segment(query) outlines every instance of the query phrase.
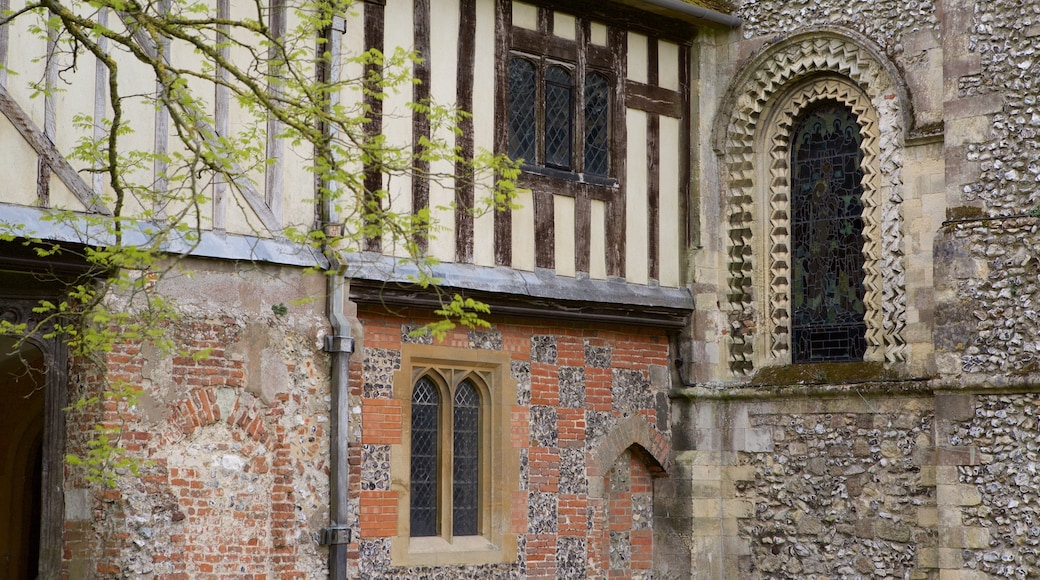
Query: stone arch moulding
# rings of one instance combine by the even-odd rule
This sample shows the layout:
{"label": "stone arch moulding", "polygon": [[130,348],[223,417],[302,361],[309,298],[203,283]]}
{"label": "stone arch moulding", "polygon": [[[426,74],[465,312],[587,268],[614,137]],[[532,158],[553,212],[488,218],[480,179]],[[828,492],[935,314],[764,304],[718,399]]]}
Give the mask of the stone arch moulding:
{"label": "stone arch moulding", "polygon": [[713,129],[713,144],[720,159],[722,211],[727,215],[729,247],[726,256],[725,300],[729,321],[728,362],[732,374],[749,375],[759,366],[790,363],[788,245],[789,172],[788,139],[797,113],[814,102],[826,99],[840,102],[855,112],[863,134],[865,269],[867,341],[866,361],[905,363],[908,350],[902,335],[906,323],[905,268],[902,257],[901,202],[902,143],[908,121],[907,96],[896,70],[871,41],[852,32],[827,28],[796,34],[763,49],[744,66],[729,87]]}
{"label": "stone arch moulding", "polygon": [[604,479],[614,462],[625,450],[634,447],[642,450],[647,458],[647,466],[654,477],[664,476],[669,466],[670,444],[666,437],[656,430],[641,415],[633,415],[619,422],[588,454],[587,463],[587,471],[589,483],[589,496],[594,497],[604,497]]}

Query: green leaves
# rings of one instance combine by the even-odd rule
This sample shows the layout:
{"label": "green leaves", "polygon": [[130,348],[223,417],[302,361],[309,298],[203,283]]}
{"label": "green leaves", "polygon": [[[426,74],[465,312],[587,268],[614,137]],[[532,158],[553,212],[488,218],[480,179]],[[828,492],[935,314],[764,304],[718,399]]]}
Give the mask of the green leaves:
{"label": "green leaves", "polygon": [[[119,473],[135,474],[142,465],[124,450],[125,422],[140,395],[140,386],[114,379],[105,357],[122,346],[151,343],[162,356],[177,350],[166,330],[177,325],[180,310],[162,293],[163,281],[217,222],[233,233],[285,239],[323,251],[344,264],[371,239],[419,268],[414,283],[435,292],[439,281],[429,273],[436,263],[426,250],[443,228],[435,219],[456,207],[412,208],[398,199],[407,181],[421,178],[445,189],[467,186],[474,190],[472,207],[461,208],[475,216],[514,207],[517,163],[483,150],[468,158],[455,143],[468,112],[435,101],[410,102],[418,55],[402,48],[341,54],[347,45],[333,32],[342,17],[359,13],[355,0],[302,0],[284,6],[284,16],[262,3],[235,3],[231,13],[219,12],[217,2],[190,0],[139,3],[135,0],[41,0],[0,16],[0,26],[20,27],[50,46],[57,77],[29,84],[35,96],[54,95],[69,83],[82,83],[101,64],[95,94],[106,101],[102,107],[76,114],[62,137],[72,146],[64,152],[111,215],[66,209],[49,209],[50,224],[87,242],[79,257],[88,271],[68,283],[63,299],[42,301],[35,310],[41,321],[33,327],[0,323],[0,332],[24,336],[35,333],[65,340],[73,357],[94,365],[91,388],[69,411],[85,413],[113,405],[121,411],[98,420],[82,452],[69,455],[69,464],[85,469],[90,480],[113,486]],[[456,294],[444,299],[427,331],[440,339],[454,327],[487,328],[488,305]],[[285,184],[284,210],[272,219],[262,219],[264,202],[274,215],[273,192],[264,191],[265,173],[280,162],[305,167],[314,178]],[[416,115],[431,129],[416,142],[384,133],[383,127],[396,123],[409,127]],[[0,224],[0,240],[11,241],[31,235],[17,224]],[[35,250],[42,258],[71,250],[67,246],[36,242]],[[278,159],[267,145],[274,136],[285,145]],[[274,316],[287,316],[290,307],[280,304],[271,307]],[[202,349],[189,355],[196,359],[211,355]],[[158,126],[165,125],[169,138],[163,139]]]}

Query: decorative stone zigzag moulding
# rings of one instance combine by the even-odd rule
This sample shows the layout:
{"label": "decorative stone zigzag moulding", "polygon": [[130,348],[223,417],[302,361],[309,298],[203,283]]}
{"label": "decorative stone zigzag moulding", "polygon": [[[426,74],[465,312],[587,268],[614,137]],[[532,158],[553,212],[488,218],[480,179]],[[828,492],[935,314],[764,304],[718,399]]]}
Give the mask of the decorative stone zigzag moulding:
{"label": "decorative stone zigzag moulding", "polygon": [[[906,324],[905,271],[902,248],[901,205],[902,142],[906,124],[902,103],[908,102],[892,66],[884,61],[878,51],[867,48],[869,41],[827,29],[801,34],[769,47],[752,60],[731,85],[713,133],[723,172],[723,198],[728,206],[729,237],[727,295],[730,322],[729,367],[734,374],[751,374],[758,365],[790,364],[789,139],[797,114],[818,100],[834,100],[850,108],[858,118],[863,137],[865,270],[867,344],[866,361],[905,362],[908,350],[902,335]],[[756,280],[768,285],[764,292],[755,292]],[[765,352],[755,355],[756,345]]]}

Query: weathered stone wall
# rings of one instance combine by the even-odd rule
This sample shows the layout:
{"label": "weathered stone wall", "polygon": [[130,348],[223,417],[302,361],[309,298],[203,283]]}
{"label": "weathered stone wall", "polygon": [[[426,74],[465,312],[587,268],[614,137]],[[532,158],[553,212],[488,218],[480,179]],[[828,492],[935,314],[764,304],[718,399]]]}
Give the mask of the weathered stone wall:
{"label": "weathered stone wall", "polygon": [[838,394],[814,394],[811,387],[793,395],[778,387],[762,387],[753,399],[734,396],[693,401],[685,428],[693,448],[677,455],[677,488],[688,490],[691,506],[690,543],[694,546],[693,577],[774,578],[925,578],[935,571],[935,552],[938,541],[936,484],[933,465],[934,404],[928,396],[876,396],[880,385],[867,385]]}
{"label": "weathered stone wall", "polygon": [[1040,317],[1037,312],[1040,290],[1038,285],[1040,246],[1037,218],[1018,218],[1007,220],[978,222],[970,220],[952,224],[945,228],[946,239],[941,246],[942,262],[935,267],[944,282],[941,289],[947,305],[937,318],[936,349],[944,352],[947,363],[943,368],[950,378],[967,384],[976,383],[1001,384],[1020,383],[1039,370],[1037,357],[1040,350]]}
{"label": "weathered stone wall", "polygon": [[[328,364],[318,345],[325,328],[320,304],[292,305],[283,316],[272,311],[272,305],[296,304],[323,291],[321,277],[306,277],[293,270],[255,266],[236,272],[233,266],[189,261],[184,266],[195,270],[189,278],[180,273],[159,282],[159,291],[176,301],[181,317],[164,329],[180,350],[164,354],[145,344],[123,343],[107,355],[105,372],[110,380],[121,380],[143,391],[134,408],[106,400],[68,415],[69,451],[82,453],[91,430],[98,421],[121,427],[120,444],[141,469],[139,477],[125,471],[111,490],[88,482],[72,467],[66,481],[66,570],[72,578],[116,577],[155,578],[238,577],[245,575],[308,579],[326,575],[326,550],[316,543],[316,532],[328,522]],[[72,399],[98,394],[94,368],[80,360],[74,374]]]}
{"label": "weathered stone wall", "polygon": [[750,554],[742,571],[757,577],[906,577],[919,566],[918,547],[935,545],[936,529],[919,525],[920,509],[935,509],[935,489],[921,479],[921,449],[931,447],[932,416],[913,402],[876,401],[876,409],[865,410],[835,402],[790,415],[783,407],[750,414],[750,425],[771,430],[775,447],[771,453],[742,453],[738,464],[753,467],[755,479],[738,486],[736,496],[753,504],[753,515],[740,520],[741,536],[749,542]]}
{"label": "weathered stone wall", "polygon": [[511,432],[511,445],[519,454],[519,488],[512,491],[511,532],[518,537],[516,562],[478,565],[402,566],[392,564],[391,545],[398,528],[398,494],[387,474],[393,461],[392,444],[363,442],[369,440],[401,442],[408,420],[394,405],[394,372],[400,370],[402,345],[416,342],[432,344],[432,337],[410,335],[423,320],[423,312],[410,319],[363,311],[359,314],[358,350],[352,365],[352,390],[361,407],[352,422],[360,431],[351,442],[360,457],[351,475],[355,484],[352,495],[358,519],[354,524],[360,578],[448,577],[453,578],[578,578],[595,577],[650,578],[654,554],[653,487],[662,470],[655,458],[667,458],[670,452],[669,345],[664,332],[571,323],[550,324],[539,321],[497,320],[490,331],[456,329],[437,344],[458,349],[510,353],[509,372],[517,385],[510,425],[498,426]]}
{"label": "weathered stone wall", "polygon": [[1037,51],[1040,47],[1040,14],[1036,5],[998,0],[990,2],[958,2],[951,5],[945,24],[963,29],[958,36],[949,31],[947,43],[946,87],[947,135],[949,222],[941,231],[937,242],[936,281],[938,302],[935,337],[939,368],[946,380],[967,384],[1026,384],[1037,370],[1037,316],[1034,305],[1039,297],[1037,280],[1038,221],[1034,216],[1040,197],[1038,164],[1040,119],[1036,101],[1040,90],[1035,81]]}
{"label": "weathered stone wall", "polygon": [[962,567],[983,572],[993,578],[1018,578],[1033,577],[1040,573],[1040,508],[1037,504],[1037,491],[1040,487],[1040,424],[1040,395],[1033,393],[977,395],[974,405],[974,416],[957,424],[951,435],[951,444],[973,448],[980,454],[977,465],[963,465],[957,467],[958,483],[974,487],[977,492],[976,500],[961,508],[961,525],[977,530],[978,541],[964,547]]}
{"label": "weathered stone wall", "polygon": [[856,31],[877,42],[887,54],[894,56],[904,53],[903,38],[909,33],[929,28],[935,28],[937,24],[936,3],[930,0],[853,0],[848,2],[800,0],[788,0],[741,2],[736,13],[743,19],[741,31],[745,39],[766,35],[787,34],[803,28],[830,25],[840,26]]}
{"label": "weathered stone wall", "polygon": [[973,205],[981,205],[990,216],[1006,216],[1029,212],[1040,204],[1040,165],[1037,161],[1040,156],[1040,109],[1037,104],[1040,87],[1036,80],[1040,67],[1040,5],[1006,0],[975,1],[968,37],[968,50],[978,58],[979,68],[956,78],[958,98],[983,97],[991,102],[992,117],[988,130],[977,135],[967,148],[967,160],[979,164],[980,173],[978,179],[964,187],[964,201]]}

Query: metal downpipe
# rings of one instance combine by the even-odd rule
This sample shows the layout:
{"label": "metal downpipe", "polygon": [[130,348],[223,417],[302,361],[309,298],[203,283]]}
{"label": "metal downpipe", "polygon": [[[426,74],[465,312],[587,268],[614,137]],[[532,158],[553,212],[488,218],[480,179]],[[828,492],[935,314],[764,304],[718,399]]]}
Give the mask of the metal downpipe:
{"label": "metal downpipe", "polygon": [[[326,312],[332,334],[325,336],[324,349],[330,356],[330,389],[331,393],[329,459],[330,464],[329,487],[329,526],[320,531],[320,544],[329,546],[328,567],[330,580],[346,580],[348,567],[347,549],[351,539],[349,495],[349,362],[354,346],[350,322],[344,314],[347,297],[348,282],[345,277],[345,266],[340,262],[336,248],[324,247],[324,253],[329,262],[329,271],[327,275]],[[332,85],[340,81],[340,47],[345,24],[343,16],[336,16],[325,32],[325,43],[318,48],[328,52],[328,61],[322,69],[324,81]],[[325,183],[329,190],[319,196],[319,213],[322,228],[329,234],[342,225],[333,200],[336,184]],[[326,136],[331,142],[338,137],[335,127],[328,127]],[[340,98],[334,93],[329,96],[329,107],[335,106]]]}

